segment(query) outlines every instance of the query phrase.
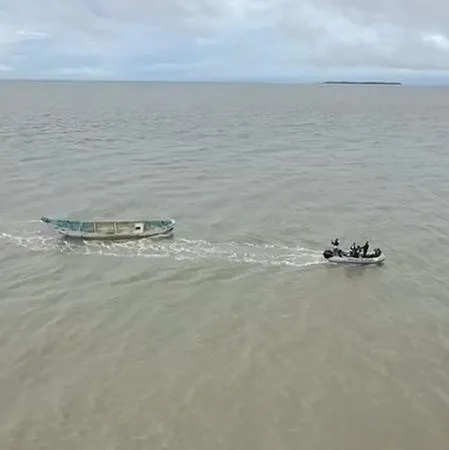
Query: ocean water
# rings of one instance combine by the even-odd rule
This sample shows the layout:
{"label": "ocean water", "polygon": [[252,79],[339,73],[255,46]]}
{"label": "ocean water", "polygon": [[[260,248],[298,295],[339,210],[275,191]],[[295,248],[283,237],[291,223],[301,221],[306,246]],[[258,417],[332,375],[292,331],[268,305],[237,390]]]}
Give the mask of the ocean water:
{"label": "ocean water", "polygon": [[[0,449],[32,449],[309,450],[447,449],[449,437],[449,247],[448,239],[449,207],[449,89],[379,86],[303,86],[285,85],[4,82],[0,84],[0,338]],[[42,215],[84,218],[175,218],[176,227],[173,239],[106,244],[64,242],[38,220]],[[322,252],[336,236],[346,245],[367,240],[384,251],[388,259],[382,267],[334,267],[323,262]]]}

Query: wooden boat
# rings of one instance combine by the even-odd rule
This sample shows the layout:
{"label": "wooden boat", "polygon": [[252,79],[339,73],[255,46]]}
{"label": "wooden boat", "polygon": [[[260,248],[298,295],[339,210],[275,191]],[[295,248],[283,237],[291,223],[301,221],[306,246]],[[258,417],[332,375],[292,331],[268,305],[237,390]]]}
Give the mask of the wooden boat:
{"label": "wooden boat", "polygon": [[127,220],[97,220],[81,221],[65,219],[54,219],[43,216],[40,220],[60,234],[65,237],[85,239],[95,239],[99,240],[110,239],[136,239],[158,237],[170,237],[173,233],[175,221],[171,219],[151,220],[137,220],[133,221]]}

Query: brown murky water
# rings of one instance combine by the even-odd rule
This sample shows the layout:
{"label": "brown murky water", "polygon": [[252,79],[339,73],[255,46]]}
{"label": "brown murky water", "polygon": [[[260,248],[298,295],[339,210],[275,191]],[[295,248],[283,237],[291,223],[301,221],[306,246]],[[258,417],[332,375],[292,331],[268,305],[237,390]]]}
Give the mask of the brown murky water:
{"label": "brown murky water", "polygon": [[[0,449],[154,449],[211,450],[336,449],[447,450],[449,439],[449,248],[447,234],[449,217],[448,144],[449,90],[403,87],[131,84],[1,83],[0,123]],[[41,215],[121,217],[172,217],[178,222],[174,239],[115,244],[64,242],[37,221]],[[346,243],[368,239],[387,253],[384,266],[360,268],[328,267],[320,254],[336,235]]]}

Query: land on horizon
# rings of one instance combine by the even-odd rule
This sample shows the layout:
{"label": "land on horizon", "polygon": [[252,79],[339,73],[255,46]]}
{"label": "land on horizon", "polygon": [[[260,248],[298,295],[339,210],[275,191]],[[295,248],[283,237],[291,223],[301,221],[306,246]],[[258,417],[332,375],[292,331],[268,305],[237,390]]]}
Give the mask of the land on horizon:
{"label": "land on horizon", "polygon": [[402,85],[402,82],[392,81],[326,81],[322,84],[347,84],[366,85]]}

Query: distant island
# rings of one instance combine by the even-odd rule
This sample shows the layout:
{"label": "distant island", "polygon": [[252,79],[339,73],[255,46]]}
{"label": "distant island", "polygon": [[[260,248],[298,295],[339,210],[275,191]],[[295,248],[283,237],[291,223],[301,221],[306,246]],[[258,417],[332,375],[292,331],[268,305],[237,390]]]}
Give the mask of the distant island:
{"label": "distant island", "polygon": [[335,84],[364,85],[402,85],[402,83],[401,82],[397,82],[377,81],[326,81],[322,84]]}

